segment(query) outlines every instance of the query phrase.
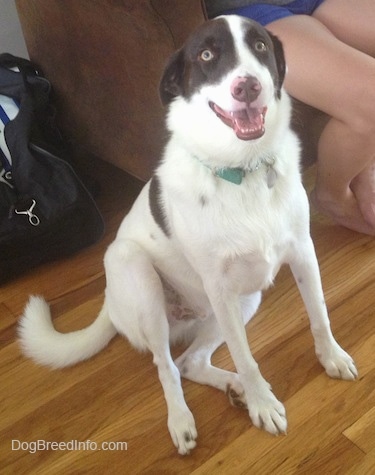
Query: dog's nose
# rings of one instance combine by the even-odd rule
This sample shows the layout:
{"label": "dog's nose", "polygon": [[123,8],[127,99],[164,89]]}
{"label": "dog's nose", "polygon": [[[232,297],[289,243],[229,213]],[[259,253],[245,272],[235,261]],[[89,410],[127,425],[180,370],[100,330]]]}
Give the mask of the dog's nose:
{"label": "dog's nose", "polygon": [[255,101],[259,95],[262,89],[262,87],[258,79],[252,76],[245,76],[243,77],[238,77],[233,80],[231,87],[231,93],[233,98],[238,101],[243,102],[250,103]]}

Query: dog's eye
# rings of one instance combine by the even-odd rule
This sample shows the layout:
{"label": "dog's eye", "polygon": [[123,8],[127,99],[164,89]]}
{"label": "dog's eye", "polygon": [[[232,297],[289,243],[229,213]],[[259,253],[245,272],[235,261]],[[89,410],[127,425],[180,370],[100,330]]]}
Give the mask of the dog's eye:
{"label": "dog's eye", "polygon": [[264,52],[268,50],[267,46],[265,42],[261,40],[257,40],[254,46],[256,51],[259,52]]}
{"label": "dog's eye", "polygon": [[214,55],[209,49],[205,49],[207,50],[204,50],[200,53],[199,58],[203,61],[207,62],[212,60],[214,57]]}

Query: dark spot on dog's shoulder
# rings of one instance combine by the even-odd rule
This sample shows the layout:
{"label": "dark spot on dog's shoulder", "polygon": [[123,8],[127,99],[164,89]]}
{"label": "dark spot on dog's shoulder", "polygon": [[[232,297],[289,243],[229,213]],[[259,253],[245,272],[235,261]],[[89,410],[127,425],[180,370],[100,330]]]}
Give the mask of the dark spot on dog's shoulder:
{"label": "dark spot on dog's shoulder", "polygon": [[152,215],[155,221],[167,237],[170,237],[170,230],[168,225],[168,221],[162,200],[160,178],[156,175],[154,175],[151,180],[150,184],[149,193],[149,204]]}
{"label": "dark spot on dog's shoulder", "polygon": [[199,201],[202,207],[205,207],[207,205],[208,201],[205,195],[201,195],[199,198]]}

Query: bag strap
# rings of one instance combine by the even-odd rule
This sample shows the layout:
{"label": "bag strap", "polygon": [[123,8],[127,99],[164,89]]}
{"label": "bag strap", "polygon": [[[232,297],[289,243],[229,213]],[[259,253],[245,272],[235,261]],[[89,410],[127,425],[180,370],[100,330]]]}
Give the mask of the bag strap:
{"label": "bag strap", "polygon": [[17,57],[9,53],[0,53],[0,66],[5,67],[9,69],[16,67],[18,67],[20,71],[24,72],[26,76],[28,71],[32,74],[39,74],[37,69],[35,65],[31,61],[21,57]]}
{"label": "bag strap", "polygon": [[51,88],[50,83],[47,79],[40,75],[38,70],[32,62],[26,59],[15,56],[9,53],[2,53],[0,56],[0,94],[10,97],[21,102],[22,96],[25,92],[32,97],[33,107],[36,109],[43,107],[47,104]]}

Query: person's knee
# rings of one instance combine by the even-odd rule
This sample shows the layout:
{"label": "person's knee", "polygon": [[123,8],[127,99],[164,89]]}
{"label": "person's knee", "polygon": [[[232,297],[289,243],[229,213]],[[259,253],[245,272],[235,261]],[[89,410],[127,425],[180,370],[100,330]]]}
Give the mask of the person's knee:
{"label": "person's knee", "polygon": [[[355,135],[364,140],[373,142],[375,147],[375,87],[373,93],[370,89],[362,98],[357,100],[352,107],[348,109],[346,116],[346,124]],[[345,100],[344,97],[342,107],[345,108]],[[363,90],[366,90],[365,86]]]}

